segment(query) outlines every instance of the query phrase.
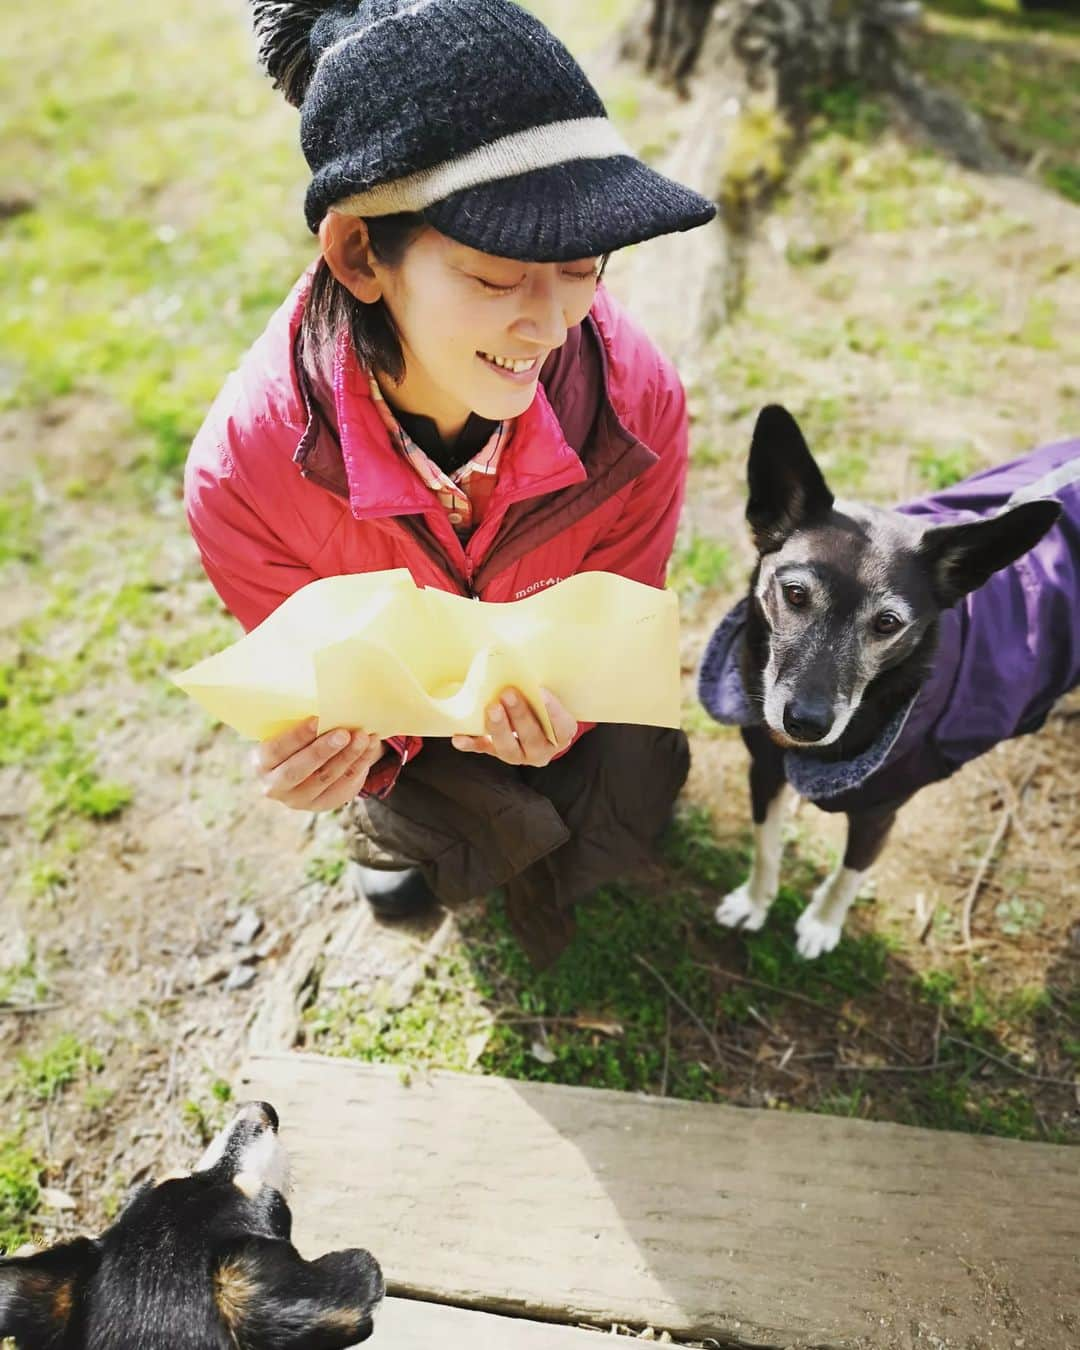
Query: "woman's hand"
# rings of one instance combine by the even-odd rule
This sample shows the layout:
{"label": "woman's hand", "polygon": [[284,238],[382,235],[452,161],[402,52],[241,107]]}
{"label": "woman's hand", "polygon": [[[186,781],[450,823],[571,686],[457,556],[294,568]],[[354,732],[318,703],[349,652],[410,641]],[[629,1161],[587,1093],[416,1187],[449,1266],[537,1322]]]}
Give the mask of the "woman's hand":
{"label": "woman's hand", "polygon": [[550,742],[527,701],[519,691],[511,688],[502,692],[499,701],[488,707],[485,718],[488,734],[478,737],[452,736],[452,745],[461,751],[489,754],[512,766],[544,767],[571,743],[579,725],[553,694],[546,690],[541,691],[556,738],[556,745]]}
{"label": "woman's hand", "polygon": [[266,796],[294,809],[312,811],[334,810],[355,798],[365,784],[368,774],[385,752],[382,741],[361,731],[338,729],[317,736],[318,718],[311,718],[259,744],[254,753],[254,764]]}

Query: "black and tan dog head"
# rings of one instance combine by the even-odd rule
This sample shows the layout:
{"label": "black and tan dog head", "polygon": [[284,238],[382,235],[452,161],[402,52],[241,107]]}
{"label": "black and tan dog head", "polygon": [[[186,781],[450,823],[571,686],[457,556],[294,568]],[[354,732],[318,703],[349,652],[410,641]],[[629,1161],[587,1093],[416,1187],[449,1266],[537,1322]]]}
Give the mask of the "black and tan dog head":
{"label": "black and tan dog head", "polygon": [[1059,518],[1060,504],[1047,500],[1028,501],[981,521],[927,527],[919,518],[874,506],[836,502],[792,415],[775,404],[760,412],[749,455],[747,518],[759,557],[750,598],[758,649],[753,654],[761,685],[750,692],[759,702],[772,738],[788,746],[829,746],[839,741],[866,701],[886,693],[889,680],[922,679],[919,663],[932,655],[939,615],[1035,545]]}
{"label": "black and tan dog head", "polygon": [[0,1338],[12,1336],[20,1350],[342,1350],[368,1339],[383,1292],[383,1278],[374,1257],[362,1250],[335,1252],[308,1263],[290,1242],[292,1218],[285,1196],[287,1170],[275,1110],[266,1103],[248,1103],[212,1143],[192,1173],[144,1185],[132,1197],[114,1224],[97,1239],[82,1238],[43,1252],[0,1260]]}

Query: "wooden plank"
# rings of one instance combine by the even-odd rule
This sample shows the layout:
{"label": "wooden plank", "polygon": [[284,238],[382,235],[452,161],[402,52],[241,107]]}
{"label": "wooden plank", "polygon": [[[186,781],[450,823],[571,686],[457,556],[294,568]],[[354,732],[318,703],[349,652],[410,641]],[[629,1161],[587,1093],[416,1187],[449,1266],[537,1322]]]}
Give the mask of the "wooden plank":
{"label": "wooden plank", "polygon": [[1080,1151],[822,1116],[709,1106],[615,1093],[441,1073],[403,1083],[396,1069],[311,1056],[256,1056],[246,1069],[247,1092],[276,1104],[295,1167],[297,1231],[307,1247],[370,1246],[383,1264],[393,1293],[554,1320],[651,1325],[688,1339],[711,1336],[746,1345],[955,1346],[992,1350],[1080,1346]]}
{"label": "wooden plank", "polygon": [[[610,1338],[598,1336],[596,1332],[411,1300],[389,1298],[376,1319],[375,1336],[370,1344],[390,1350],[601,1350],[604,1345],[612,1346]],[[633,1341],[613,1343],[631,1346]]]}

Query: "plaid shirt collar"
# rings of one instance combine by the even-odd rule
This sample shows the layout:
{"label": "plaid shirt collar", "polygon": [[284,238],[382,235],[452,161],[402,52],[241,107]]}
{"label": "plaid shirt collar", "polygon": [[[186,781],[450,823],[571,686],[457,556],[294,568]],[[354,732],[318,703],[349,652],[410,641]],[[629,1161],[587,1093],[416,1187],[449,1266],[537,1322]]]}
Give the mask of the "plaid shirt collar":
{"label": "plaid shirt collar", "polygon": [[474,527],[476,513],[469,484],[476,477],[488,480],[483,496],[489,497],[503,453],[513,437],[514,420],[499,422],[483,447],[463,465],[451,474],[444,472],[420,447],[397,420],[372,372],[368,369],[367,376],[373,402],[392,441],[422,480],[438,497],[455,529],[465,534]]}

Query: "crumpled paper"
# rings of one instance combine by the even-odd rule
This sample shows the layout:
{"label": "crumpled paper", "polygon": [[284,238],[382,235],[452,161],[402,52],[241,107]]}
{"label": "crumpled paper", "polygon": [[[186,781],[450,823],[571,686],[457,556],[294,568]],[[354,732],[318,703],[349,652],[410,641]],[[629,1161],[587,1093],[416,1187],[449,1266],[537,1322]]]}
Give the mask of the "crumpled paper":
{"label": "crumpled paper", "polygon": [[341,726],[379,735],[484,735],[484,711],[507,686],[521,690],[553,743],[555,738],[540,691],[547,687],[578,721],[632,723],[668,727],[680,725],[679,609],[675,595],[605,572],[578,573],[525,599],[505,604],[486,603],[438,590],[418,588],[403,569],[319,579],[292,595],[257,628],[231,646],[176,676],[174,681],[214,716],[246,736],[263,740],[315,714],[321,730]]}

